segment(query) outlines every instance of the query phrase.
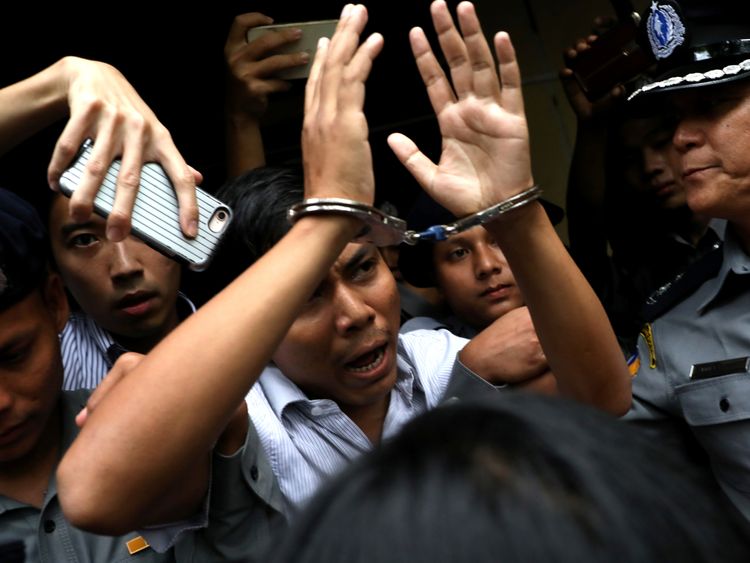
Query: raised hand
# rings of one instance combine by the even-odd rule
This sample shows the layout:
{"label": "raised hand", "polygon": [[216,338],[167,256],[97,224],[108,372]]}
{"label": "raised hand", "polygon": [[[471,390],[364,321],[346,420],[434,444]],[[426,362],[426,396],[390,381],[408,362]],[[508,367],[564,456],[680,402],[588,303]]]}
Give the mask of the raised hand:
{"label": "raised hand", "polygon": [[579,38],[563,52],[563,59],[565,66],[559,74],[563,89],[570,105],[580,123],[589,121],[606,116],[623,99],[624,88],[620,85],[615,86],[611,91],[594,102],[589,101],[575,77],[571,68],[578,55],[590,49],[600,36],[608,31],[614,25],[615,21],[612,17],[597,17],[594,21],[592,33],[584,38]]}
{"label": "raised hand", "polygon": [[459,3],[457,10],[461,33],[457,30],[444,0],[437,0],[431,4],[432,19],[444,55],[449,64],[451,80],[443,72],[422,30],[414,27],[410,34],[412,50],[437,118],[442,136],[442,151],[438,165],[431,162],[410,139],[400,134],[392,134],[387,141],[397,156],[432,197],[459,217],[484,209],[518,193],[532,185],[528,131],[522,98],[520,72],[509,36],[503,32],[496,34],[494,44],[499,63],[497,70],[491,51],[483,34],[473,5],[469,2]]}
{"label": "raised hand", "polygon": [[186,164],[173,142],[170,134],[119,71],[107,64],[73,57],[65,57],[61,85],[67,98],[70,117],[55,147],[48,171],[48,180],[53,188],[58,188],[60,175],[70,163],[84,140],[89,137],[95,139],[95,146],[80,185],[71,199],[71,215],[81,221],[87,220],[93,210],[93,200],[112,160],[119,157],[123,160],[117,180],[116,196],[112,212],[107,223],[107,236],[113,240],[122,240],[130,231],[130,217],[139,185],[141,165],[149,161],[160,161],[173,183],[180,206],[180,221],[183,232],[190,237],[197,234],[198,211],[195,193],[196,182],[201,181],[201,175]]}
{"label": "raised hand", "polygon": [[372,204],[374,200],[374,179],[370,146],[368,140],[368,126],[363,110],[366,80],[372,67],[373,61],[382,48],[384,38],[379,34],[373,34],[359,46],[360,35],[367,21],[367,12],[364,6],[347,4],[343,10],[335,33],[331,40],[321,39],[306,86],[302,148],[305,173],[305,197],[340,197]]}
{"label": "raised hand", "polygon": [[274,20],[263,14],[254,12],[237,15],[234,19],[225,43],[224,54],[230,77],[228,97],[228,110],[231,114],[244,115],[257,119],[266,111],[268,104],[268,96],[274,93],[288,90],[291,86],[290,82],[274,77],[280,71],[307,63],[309,55],[305,52],[286,54],[274,54],[274,50],[282,46],[299,40],[301,36],[301,29],[288,29],[267,33],[253,41],[247,42],[246,35],[248,29],[263,25],[270,25]]}

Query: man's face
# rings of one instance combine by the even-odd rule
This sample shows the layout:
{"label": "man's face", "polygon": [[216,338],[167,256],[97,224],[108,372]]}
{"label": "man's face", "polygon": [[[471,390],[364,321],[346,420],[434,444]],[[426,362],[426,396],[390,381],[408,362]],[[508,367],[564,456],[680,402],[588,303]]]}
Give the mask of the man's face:
{"label": "man's face", "polygon": [[67,320],[68,310],[62,283],[57,275],[52,275],[43,288],[35,291],[18,303],[0,312],[0,471],[32,454],[35,448],[49,439],[58,440],[57,436],[50,436],[51,418],[61,392],[63,370],[58,335]]}
{"label": "man's face", "polygon": [[686,191],[688,204],[694,211],[708,216],[725,218],[738,223],[747,223],[750,209],[750,82],[744,81],[738,83],[699,88],[676,93],[671,97],[680,118],[673,137],[674,144],[679,154],[678,165]]}
{"label": "man's face", "polygon": [[433,260],[437,285],[441,290],[447,303],[455,315],[473,327],[481,330],[509,311],[523,305],[523,300],[512,273],[502,252],[487,230],[482,227],[475,227],[435,244],[433,250]]}
{"label": "man's face", "polygon": [[400,317],[399,298],[394,279],[375,246],[350,243],[346,246],[327,276],[317,289],[291,327],[273,355],[273,362],[311,398],[327,398],[336,401],[344,413],[383,404],[396,381],[396,348]]}
{"label": "man's face", "polygon": [[686,197],[677,168],[675,159],[677,152],[672,143],[673,125],[672,120],[662,117],[649,117],[647,118],[633,118],[626,121],[622,126],[620,133],[623,154],[625,179],[632,188],[647,195],[657,208],[666,209],[676,209],[686,205]]}
{"label": "man's face", "polygon": [[56,196],[50,215],[50,232],[53,254],[65,284],[83,310],[101,326],[115,335],[126,339],[143,339],[157,341],[171,330],[177,323],[175,304],[180,281],[180,268],[177,263],[151,248],[133,236],[116,243],[107,240],[105,234],[105,220],[94,215],[87,223],[77,224],[68,215],[68,198]]}

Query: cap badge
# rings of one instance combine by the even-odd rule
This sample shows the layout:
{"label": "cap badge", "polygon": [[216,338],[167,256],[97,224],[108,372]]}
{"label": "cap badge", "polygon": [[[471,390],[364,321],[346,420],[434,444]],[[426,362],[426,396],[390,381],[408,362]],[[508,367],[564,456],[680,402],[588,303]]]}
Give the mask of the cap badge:
{"label": "cap badge", "polygon": [[651,5],[651,9],[647,21],[647,32],[652,51],[657,59],[663,59],[669,57],[677,47],[683,44],[685,36],[685,27],[674,7],[667,4],[658,4],[654,1]]}

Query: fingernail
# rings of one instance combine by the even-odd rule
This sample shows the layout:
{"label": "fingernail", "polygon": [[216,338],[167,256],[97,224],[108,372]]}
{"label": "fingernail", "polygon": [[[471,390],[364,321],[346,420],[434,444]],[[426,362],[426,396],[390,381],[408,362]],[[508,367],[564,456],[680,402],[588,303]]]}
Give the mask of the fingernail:
{"label": "fingernail", "polygon": [[114,242],[120,241],[124,238],[122,229],[118,227],[112,226],[108,226],[106,232],[107,239]]}
{"label": "fingernail", "polygon": [[196,237],[198,233],[198,221],[194,219],[189,221],[188,228],[188,235],[191,237]]}
{"label": "fingernail", "polygon": [[298,28],[294,28],[290,30],[290,33],[291,37],[296,39],[301,37],[303,33],[302,29]]}
{"label": "fingernail", "polygon": [[309,62],[310,57],[309,53],[305,51],[300,53],[300,61],[305,63]]}
{"label": "fingernail", "polygon": [[342,10],[341,15],[341,19],[346,19],[351,11],[352,7],[352,4],[346,4]]}

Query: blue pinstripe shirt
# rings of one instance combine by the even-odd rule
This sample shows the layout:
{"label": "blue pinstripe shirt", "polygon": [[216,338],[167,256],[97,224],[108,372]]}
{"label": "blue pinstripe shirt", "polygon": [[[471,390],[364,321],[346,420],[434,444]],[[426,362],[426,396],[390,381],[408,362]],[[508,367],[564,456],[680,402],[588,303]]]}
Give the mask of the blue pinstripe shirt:
{"label": "blue pinstripe shirt", "polygon": [[[287,516],[303,505],[325,481],[354,459],[372,448],[372,443],[355,423],[345,415],[334,401],[326,399],[311,400],[276,367],[268,366],[246,397],[250,415],[285,499]],[[456,355],[468,341],[445,330],[419,330],[399,336],[397,354],[397,381],[392,391],[382,434],[383,440],[393,436],[408,420],[438,404],[449,382]]]}
{"label": "blue pinstripe shirt", "polygon": [[[83,312],[72,312],[61,334],[61,349],[64,371],[63,390],[92,389],[99,384],[109,371],[118,357],[127,350],[115,342],[111,335]],[[178,310],[181,319],[195,311],[195,306],[185,295],[178,292]]]}

